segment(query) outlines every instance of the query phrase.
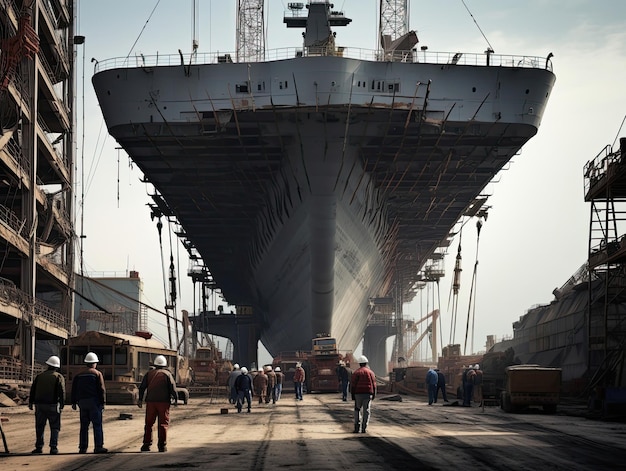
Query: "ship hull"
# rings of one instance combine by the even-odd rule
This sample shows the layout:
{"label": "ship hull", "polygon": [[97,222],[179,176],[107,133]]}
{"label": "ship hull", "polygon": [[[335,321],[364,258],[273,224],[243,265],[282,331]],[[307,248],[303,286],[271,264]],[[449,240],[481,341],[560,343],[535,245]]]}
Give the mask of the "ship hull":
{"label": "ship hull", "polygon": [[409,302],[424,265],[438,247],[444,244],[452,228],[497,172],[536,133],[555,78],[549,70],[537,68],[488,67],[365,61],[325,55],[262,63],[110,68],[102,67],[92,79],[109,130],[162,196],[161,208],[165,214],[175,216],[230,304],[251,306],[260,323],[261,339],[270,353],[310,348],[310,338],[321,331],[334,335],[341,350],[354,350],[362,336],[371,312],[369,298],[392,295]]}

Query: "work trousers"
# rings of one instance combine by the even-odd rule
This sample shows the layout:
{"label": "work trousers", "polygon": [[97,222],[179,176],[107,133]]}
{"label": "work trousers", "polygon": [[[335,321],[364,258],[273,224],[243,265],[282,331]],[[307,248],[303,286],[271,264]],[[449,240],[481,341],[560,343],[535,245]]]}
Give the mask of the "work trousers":
{"label": "work trousers", "polygon": [[148,445],[152,445],[152,428],[158,417],[158,425],[157,429],[158,441],[158,446],[161,447],[167,445],[167,430],[169,426],[170,418],[170,402],[146,402],[145,429],[143,443]]}
{"label": "work trousers", "polygon": [[463,405],[466,406],[471,406],[473,395],[474,384],[472,383],[467,383],[464,385],[463,398]]}
{"label": "work trousers", "polygon": [[303,391],[303,383],[301,382],[296,382],[294,383],[295,391],[295,398],[301,400],[303,399],[303,395],[302,397]]}
{"label": "work trousers", "polygon": [[433,402],[436,402],[437,392],[437,384],[429,384],[427,385],[428,389],[428,402],[430,406]]}
{"label": "work trousers", "polygon": [[61,414],[59,404],[35,404],[35,417],[36,439],[35,448],[42,449],[44,445],[44,432],[46,423],[49,423],[50,431],[49,447],[54,448],[58,446],[58,438],[61,426]]}
{"label": "work trousers", "polygon": [[342,380],[341,382],[342,400],[346,401],[347,399],[347,397],[349,382],[346,378],[346,380]]}
{"label": "work trousers", "polygon": [[251,391],[238,391],[236,405],[238,412],[241,412],[244,403],[244,399],[247,403],[247,408],[249,412],[251,409],[251,398],[252,396]]}
{"label": "work trousers", "polygon": [[103,447],[103,430],[102,423],[103,405],[98,402],[96,398],[89,398],[87,399],[80,399],[78,403],[80,410],[80,422],[79,445],[79,449],[87,450],[89,441],[88,435],[90,422],[92,425],[95,445],[95,449]]}
{"label": "work trousers", "polygon": [[277,401],[280,399],[282,392],[282,383],[278,384],[276,384],[274,388],[275,401]]}
{"label": "work trousers", "polygon": [[370,408],[372,396],[369,394],[355,394],[354,420],[355,430],[365,431],[368,425],[370,416]]}
{"label": "work trousers", "polygon": [[443,399],[446,402],[448,402],[446,388],[445,384],[441,385],[443,384],[438,383],[437,387],[437,391],[435,395],[435,399],[434,402],[438,402],[437,401],[440,389],[441,390]]}

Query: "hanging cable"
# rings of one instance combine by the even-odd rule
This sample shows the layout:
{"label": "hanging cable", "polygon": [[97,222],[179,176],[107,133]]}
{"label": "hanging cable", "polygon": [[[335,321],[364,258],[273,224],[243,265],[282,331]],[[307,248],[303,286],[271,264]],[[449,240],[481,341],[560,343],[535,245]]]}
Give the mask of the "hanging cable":
{"label": "hanging cable", "polygon": [[171,333],[170,318],[168,310],[167,297],[167,286],[166,282],[167,276],[165,270],[165,265],[163,249],[162,236],[162,231],[163,225],[161,221],[161,217],[159,214],[157,224],[157,228],[158,232],[161,261],[162,274],[163,284],[164,298],[166,301],[165,309],[166,315],[166,319],[168,335],[169,347],[172,350],[173,346]]}
{"label": "hanging cable", "polygon": [[476,255],[470,290],[468,309],[468,313],[466,325],[464,349],[464,356],[466,353],[470,324],[470,320],[472,333],[471,338],[471,349],[473,354],[474,321],[475,315],[475,292],[477,272],[478,262],[478,251],[480,235],[480,231],[482,227],[482,222],[479,218],[477,222],[477,236]]}
{"label": "hanging cable", "polygon": [[483,37],[487,43],[490,51],[493,53],[493,48],[488,40],[471,12],[467,6],[464,0],[461,0],[466,9],[472,18],[478,29]]}
{"label": "hanging cable", "polygon": [[180,344],[180,340],[178,324],[176,303],[177,299],[177,293],[176,282],[177,280],[173,254],[172,236],[171,223],[168,223],[168,231],[170,250],[169,280],[170,282],[170,306],[174,320],[175,329],[176,337],[176,345],[179,346]]}
{"label": "hanging cable", "polygon": [[457,318],[458,304],[458,294],[460,289],[462,268],[461,267],[461,263],[462,259],[461,255],[462,227],[459,233],[459,243],[455,263],[453,282],[451,287],[452,305],[452,310],[450,332],[450,339],[449,343],[450,345],[454,344]]}

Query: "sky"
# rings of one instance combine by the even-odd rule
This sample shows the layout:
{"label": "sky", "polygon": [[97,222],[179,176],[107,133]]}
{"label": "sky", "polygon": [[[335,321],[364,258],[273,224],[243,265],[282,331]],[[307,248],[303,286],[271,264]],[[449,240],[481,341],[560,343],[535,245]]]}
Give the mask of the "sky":
{"label": "sky", "polygon": [[[446,263],[446,276],[403,308],[405,318],[419,319],[435,306],[441,308],[441,344],[460,343],[467,353],[483,350],[487,334],[499,339],[512,336],[512,324],[533,307],[553,300],[552,290],[563,285],[586,260],[589,240],[590,205],[584,201],[583,167],[608,145],[619,146],[619,137],[626,137],[626,127],[621,128],[626,114],[626,92],[623,85],[623,68],[626,63],[626,3],[606,0],[523,0],[442,0],[435,3],[409,1],[410,27],[430,52],[482,52],[490,46],[496,54],[546,57],[551,51],[556,82],[538,133],[530,140],[488,187],[490,209],[478,242],[475,221],[467,222],[462,233],[462,273],[455,327],[451,324],[452,310],[449,302],[458,238],[452,241]],[[138,271],[144,283],[144,302],[162,311],[165,301],[162,256],[166,267],[173,252],[180,282],[177,308],[192,312],[196,304],[185,251],[164,228],[162,252],[156,227],[148,209],[150,187],[142,183],[142,174],[107,133],[91,83],[93,60],[119,57],[190,52],[193,37],[192,0],[148,0],[96,2],[81,0],[76,11],[76,33],[86,37],[84,46],[77,46],[77,139],[76,192],[78,204],[76,232],[84,235],[81,270],[92,276],[126,275],[130,269]],[[196,34],[200,52],[233,52],[235,48],[235,0],[199,0]],[[334,3],[353,23],[337,30],[337,45],[376,49],[378,0],[342,0]],[[287,1],[266,0],[267,49],[300,46],[300,29],[287,30],[282,21]],[[150,310],[150,327],[162,341],[166,339],[164,316]],[[467,316],[473,317],[473,329],[465,339]],[[210,300],[213,308],[223,303],[217,295]]]}

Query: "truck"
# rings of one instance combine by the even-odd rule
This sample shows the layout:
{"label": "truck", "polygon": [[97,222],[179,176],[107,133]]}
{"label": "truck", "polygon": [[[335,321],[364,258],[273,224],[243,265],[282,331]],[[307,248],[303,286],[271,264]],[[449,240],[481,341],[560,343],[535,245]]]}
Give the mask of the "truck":
{"label": "truck", "polygon": [[531,364],[509,366],[505,368],[504,390],[502,391],[500,404],[502,409],[507,412],[514,412],[529,406],[541,406],[546,413],[555,413],[560,399],[562,369]]}
{"label": "truck", "polygon": [[336,339],[326,334],[321,334],[312,339],[312,350],[307,362],[307,376],[306,383],[308,392],[335,392],[339,391],[339,381],[336,369],[342,357],[338,352]]}

